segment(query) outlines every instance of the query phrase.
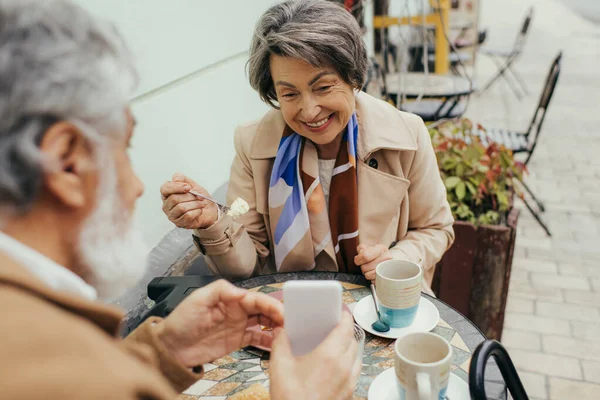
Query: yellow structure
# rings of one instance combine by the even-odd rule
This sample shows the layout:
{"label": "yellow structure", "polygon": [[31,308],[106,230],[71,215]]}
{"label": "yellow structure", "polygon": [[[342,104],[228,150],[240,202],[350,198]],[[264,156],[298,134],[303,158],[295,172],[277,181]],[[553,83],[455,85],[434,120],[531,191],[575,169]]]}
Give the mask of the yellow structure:
{"label": "yellow structure", "polygon": [[449,64],[448,60],[449,54],[449,44],[446,39],[447,33],[444,29],[448,29],[449,23],[449,18],[450,0],[429,0],[430,5],[434,9],[433,13],[424,16],[404,17],[374,16],[373,23],[373,27],[376,29],[386,28],[395,25],[418,25],[425,24],[435,27],[435,74],[446,74],[449,70]]}

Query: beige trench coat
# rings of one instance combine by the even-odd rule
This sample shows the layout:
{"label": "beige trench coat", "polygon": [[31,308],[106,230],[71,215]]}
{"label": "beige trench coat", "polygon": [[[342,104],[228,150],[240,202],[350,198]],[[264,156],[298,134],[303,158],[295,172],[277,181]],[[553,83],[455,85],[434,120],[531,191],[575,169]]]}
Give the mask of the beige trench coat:
{"label": "beige trench coat", "polygon": [[[454,241],[453,219],[446,197],[446,190],[440,177],[429,134],[421,118],[415,115],[398,111],[393,106],[360,91],[356,96],[356,112],[359,125],[358,153],[359,241],[367,245],[383,244],[388,246],[397,241],[390,251],[394,258],[409,260],[419,263],[424,267],[426,281],[431,284],[435,265]],[[238,127],[235,133],[235,145],[236,155],[231,168],[227,200],[229,204],[239,196],[250,204],[250,211],[235,221],[223,215],[212,227],[194,231],[195,242],[214,272],[230,279],[238,279],[275,272],[269,218],[268,193],[271,171],[285,124],[280,111],[272,110],[259,121]],[[315,261],[310,237],[306,236],[296,253],[291,253],[296,271],[309,270]],[[324,252],[316,259],[316,270],[337,271],[335,257]]]}

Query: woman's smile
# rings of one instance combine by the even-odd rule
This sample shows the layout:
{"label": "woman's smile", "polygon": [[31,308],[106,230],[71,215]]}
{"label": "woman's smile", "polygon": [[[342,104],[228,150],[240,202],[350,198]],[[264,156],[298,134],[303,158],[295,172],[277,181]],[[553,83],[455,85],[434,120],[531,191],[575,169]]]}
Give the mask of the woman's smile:
{"label": "woman's smile", "polygon": [[303,120],[303,123],[307,129],[314,133],[319,133],[325,131],[331,124],[334,119],[335,113],[332,113],[326,117],[319,120],[315,120],[310,122],[304,122]]}

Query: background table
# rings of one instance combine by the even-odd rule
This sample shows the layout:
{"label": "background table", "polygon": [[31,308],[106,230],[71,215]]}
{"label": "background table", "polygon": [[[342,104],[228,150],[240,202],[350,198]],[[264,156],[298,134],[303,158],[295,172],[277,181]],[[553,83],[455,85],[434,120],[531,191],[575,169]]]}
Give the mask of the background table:
{"label": "background table", "polygon": [[[400,103],[400,109],[420,116],[426,121],[436,121],[440,119],[462,116],[466,110],[467,102],[466,98],[474,91],[474,87],[468,79],[461,76],[430,74],[415,72],[408,73],[390,73],[385,76],[385,91],[388,97],[396,104]],[[419,101],[414,101],[420,97]]]}
{"label": "background table", "polygon": [[417,98],[420,94],[424,98],[432,98],[455,97],[471,94],[474,89],[468,79],[464,77],[455,75],[442,75],[431,73],[427,75],[419,72],[410,72],[406,73],[390,73],[385,76],[386,82],[387,93],[398,94],[398,87],[403,92],[401,93],[409,98]]}
{"label": "background table", "polygon": [[[205,377],[185,391],[183,398],[187,400],[198,399],[222,400],[256,383],[268,384],[269,353],[250,347],[231,354],[205,366]],[[468,377],[468,370],[471,354],[475,347],[485,339],[482,333],[466,318],[446,304],[432,297],[425,295],[440,311],[440,320],[433,332],[442,336],[450,342],[454,349],[452,373],[466,381]],[[343,299],[350,309],[361,299],[370,294],[369,283],[363,276],[340,273],[314,272],[297,272],[256,277],[235,283],[239,287],[254,291],[268,293],[281,290],[283,283],[289,280],[336,280],[341,282],[344,288]],[[366,399],[370,384],[379,373],[394,366],[393,355],[393,340],[380,338],[366,333],[363,367],[354,399]],[[500,372],[491,361],[486,371],[486,391],[489,399],[506,399],[505,387]]]}

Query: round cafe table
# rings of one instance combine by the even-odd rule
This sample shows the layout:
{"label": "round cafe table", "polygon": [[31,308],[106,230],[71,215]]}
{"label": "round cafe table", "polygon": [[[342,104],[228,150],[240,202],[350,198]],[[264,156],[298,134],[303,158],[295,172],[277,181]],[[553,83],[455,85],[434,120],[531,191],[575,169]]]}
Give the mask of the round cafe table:
{"label": "round cafe table", "polygon": [[[474,91],[472,84],[466,77],[451,75],[427,74],[415,72],[407,73],[390,73],[385,76],[385,86],[388,97],[396,104],[400,101],[400,109],[419,115],[426,121],[436,121],[440,119],[457,117],[465,113],[467,102],[462,100]],[[403,97],[410,99],[415,99],[421,96],[421,101],[404,101]],[[398,101],[398,93],[403,94]]]}
{"label": "round cafe table", "polygon": [[465,77],[453,75],[441,75],[432,73],[427,75],[419,72],[410,72],[401,74],[395,73],[386,74],[386,84],[388,93],[397,94],[400,87],[402,94],[410,98],[415,98],[420,95],[424,98],[430,98],[453,97],[464,96],[472,93],[473,89],[469,80]]}
{"label": "round cafe table", "polygon": [[[203,399],[223,400],[257,383],[268,386],[269,353],[252,347],[248,347],[217,360],[205,366],[205,373],[203,378],[184,392],[182,399],[188,400]],[[440,314],[438,325],[431,331],[447,339],[453,347],[452,373],[468,383],[468,372],[472,351],[486,338],[479,329],[465,317],[442,301],[427,295],[422,294],[436,306]],[[370,282],[361,275],[325,272],[293,272],[256,277],[233,283],[238,287],[265,293],[281,290],[284,282],[291,280],[336,280],[341,282],[344,289],[343,301],[351,310],[359,300],[370,294],[369,287]],[[353,399],[367,399],[368,390],[371,383],[381,372],[394,367],[394,359],[393,340],[376,337],[366,332],[362,371]],[[486,370],[486,392],[489,399],[506,399],[506,391],[503,379],[494,362],[491,360]]]}

